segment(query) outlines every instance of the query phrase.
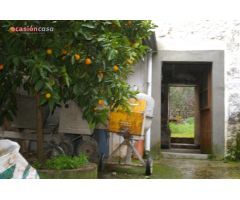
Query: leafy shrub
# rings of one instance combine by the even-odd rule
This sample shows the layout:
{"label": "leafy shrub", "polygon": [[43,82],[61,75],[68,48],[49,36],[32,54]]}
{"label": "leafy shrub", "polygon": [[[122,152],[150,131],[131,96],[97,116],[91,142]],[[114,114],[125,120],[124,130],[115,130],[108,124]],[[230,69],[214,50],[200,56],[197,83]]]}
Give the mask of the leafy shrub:
{"label": "leafy shrub", "polygon": [[192,117],[188,117],[190,118],[187,118],[184,122],[188,124],[194,124],[194,118]]}
{"label": "leafy shrub", "polygon": [[239,132],[236,136],[235,144],[233,143],[231,147],[228,150],[226,158],[229,160],[234,161],[240,161],[240,134]]}
{"label": "leafy shrub", "polygon": [[41,164],[38,163],[34,165],[36,168],[49,169],[55,169],[59,170],[66,169],[75,169],[85,165],[89,162],[86,155],[85,154],[81,154],[78,156],[74,156],[74,157],[63,155],[58,156],[47,160],[46,161],[45,163]]}

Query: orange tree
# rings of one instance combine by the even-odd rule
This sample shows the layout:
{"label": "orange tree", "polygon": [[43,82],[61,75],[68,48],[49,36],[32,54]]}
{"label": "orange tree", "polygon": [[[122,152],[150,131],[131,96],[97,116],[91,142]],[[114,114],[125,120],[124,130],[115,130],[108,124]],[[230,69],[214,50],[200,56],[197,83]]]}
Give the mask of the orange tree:
{"label": "orange tree", "polygon": [[[4,118],[12,120],[17,110],[15,95],[18,88],[23,87],[31,95],[36,97],[38,108],[39,106],[38,118],[39,124],[38,131],[41,131],[41,114],[40,110],[41,106],[48,105],[52,112],[62,102],[67,102],[69,99],[75,101],[83,111],[83,116],[93,128],[97,123],[102,123],[106,120],[109,109],[113,109],[120,105],[127,109],[128,103],[128,99],[136,94],[130,88],[126,81],[129,75],[132,71],[132,65],[139,61],[146,53],[149,48],[142,42],[152,34],[154,26],[151,21],[143,21],[139,20],[135,21],[97,21],[1,21],[0,40],[0,121],[2,124]],[[15,27],[19,27],[24,30],[36,27],[53,27],[53,31],[45,32],[17,32]]]}

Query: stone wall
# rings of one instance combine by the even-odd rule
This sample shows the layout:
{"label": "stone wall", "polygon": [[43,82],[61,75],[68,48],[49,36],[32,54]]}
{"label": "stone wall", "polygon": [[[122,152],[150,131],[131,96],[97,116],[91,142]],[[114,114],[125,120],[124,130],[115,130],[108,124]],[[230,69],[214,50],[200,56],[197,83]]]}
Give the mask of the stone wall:
{"label": "stone wall", "polygon": [[211,20],[189,21],[168,21],[164,20],[162,21],[154,21],[158,26],[156,33],[159,50],[224,50],[225,54],[225,120],[226,126],[225,133],[227,146],[231,144],[234,137],[240,130],[240,21],[217,21]]}

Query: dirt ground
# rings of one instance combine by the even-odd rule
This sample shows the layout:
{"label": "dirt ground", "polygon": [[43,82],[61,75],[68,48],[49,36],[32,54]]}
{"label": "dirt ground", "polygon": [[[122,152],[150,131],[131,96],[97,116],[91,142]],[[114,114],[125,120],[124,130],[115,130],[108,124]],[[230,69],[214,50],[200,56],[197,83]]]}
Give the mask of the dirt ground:
{"label": "dirt ground", "polygon": [[152,176],[145,176],[144,174],[145,170],[144,167],[129,166],[111,165],[106,165],[104,173],[99,177],[105,179],[147,179],[145,178],[152,179],[240,179],[240,162],[231,162],[208,160],[203,160],[181,159],[164,159],[163,158],[154,161],[153,172]]}

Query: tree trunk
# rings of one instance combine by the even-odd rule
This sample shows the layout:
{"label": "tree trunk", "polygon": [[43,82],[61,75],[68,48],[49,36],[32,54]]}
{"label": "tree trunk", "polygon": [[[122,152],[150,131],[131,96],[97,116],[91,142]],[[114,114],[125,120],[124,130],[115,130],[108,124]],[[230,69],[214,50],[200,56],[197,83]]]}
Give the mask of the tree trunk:
{"label": "tree trunk", "polygon": [[44,139],[43,130],[43,122],[42,107],[40,105],[40,97],[38,93],[36,96],[36,126],[37,142],[37,153],[38,159],[40,162],[43,161],[43,143]]}

